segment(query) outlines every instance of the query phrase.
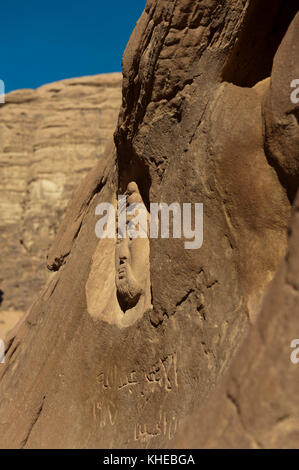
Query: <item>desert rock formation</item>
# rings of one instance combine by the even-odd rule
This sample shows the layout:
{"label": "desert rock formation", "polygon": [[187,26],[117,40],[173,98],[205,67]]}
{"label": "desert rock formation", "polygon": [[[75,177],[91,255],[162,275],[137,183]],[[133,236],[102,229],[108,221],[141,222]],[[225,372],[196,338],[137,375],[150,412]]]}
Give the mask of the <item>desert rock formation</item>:
{"label": "desert rock formation", "polygon": [[186,420],[172,444],[173,447],[188,448],[298,448],[299,436],[299,403],[298,394],[299,380],[298,375],[299,364],[291,361],[292,351],[298,358],[298,354],[291,345],[292,341],[298,338],[299,288],[299,193],[294,206],[287,253],[265,297],[262,310],[256,323],[237,355],[229,372],[212,393],[206,403],[193,415]]}
{"label": "desert rock formation", "polygon": [[[287,229],[298,183],[297,106],[289,101],[287,92],[277,97],[277,79],[290,92],[290,83],[299,73],[293,54],[285,54],[285,47],[295,48],[299,16],[294,2],[282,0],[267,2],[232,0],[228,2],[213,0],[149,0],[129,42],[123,58],[122,104],[114,140],[107,146],[105,154],[77,189],[48,255],[47,264],[56,273],[21,323],[8,337],[6,362],[0,371],[0,430],[2,447],[150,447],[169,447],[185,420],[209,400],[212,391],[227,373],[243,342],[259,324],[266,294],[287,249]],[[151,307],[133,322],[113,322],[109,302],[101,312],[100,300],[115,281],[117,244],[107,246],[107,239],[97,239],[95,232],[97,206],[103,202],[113,203],[133,181],[149,211],[151,202],[204,204],[204,242],[199,250],[185,250],[184,239],[150,239]],[[96,271],[97,264],[108,258],[110,270]],[[280,150],[285,144],[289,151],[282,160]],[[289,337],[287,333],[281,340],[289,349]],[[98,297],[100,315],[96,314],[97,303],[89,300]],[[293,260],[293,274],[297,280],[296,264]],[[277,131],[281,122],[284,132]]]}
{"label": "desert rock formation", "polygon": [[0,226],[1,267],[0,286],[2,297],[1,311],[10,310],[22,311],[27,309],[49,277],[49,272],[46,268],[46,252],[54,237],[59,223],[75,188],[86,174],[102,156],[104,149],[114,130],[121,100],[121,74],[116,73],[65,80],[45,85],[35,90],[29,89],[14,91],[6,95],[6,104],[0,107],[0,155],[1,177]]}

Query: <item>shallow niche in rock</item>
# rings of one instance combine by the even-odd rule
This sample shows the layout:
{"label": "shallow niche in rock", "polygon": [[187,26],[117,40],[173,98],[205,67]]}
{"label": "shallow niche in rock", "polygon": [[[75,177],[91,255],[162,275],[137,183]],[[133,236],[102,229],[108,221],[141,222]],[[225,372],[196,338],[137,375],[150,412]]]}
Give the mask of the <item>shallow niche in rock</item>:
{"label": "shallow niche in rock", "polygon": [[[113,206],[117,218],[112,222],[115,236],[110,238],[100,238],[95,252],[92,258],[91,268],[86,285],[86,295],[88,312],[93,317],[121,327],[128,327],[141,318],[146,311],[152,309],[151,298],[150,267],[150,247],[148,235],[148,226],[149,215],[146,210],[144,225],[141,221],[136,228],[143,233],[143,236],[133,237],[131,231],[132,225],[138,212],[136,211],[134,215],[130,213],[129,205],[140,204],[145,208],[139,189],[136,183],[132,181],[128,184],[127,189],[121,201],[114,196],[109,203]],[[126,228],[123,234],[120,224]]]}

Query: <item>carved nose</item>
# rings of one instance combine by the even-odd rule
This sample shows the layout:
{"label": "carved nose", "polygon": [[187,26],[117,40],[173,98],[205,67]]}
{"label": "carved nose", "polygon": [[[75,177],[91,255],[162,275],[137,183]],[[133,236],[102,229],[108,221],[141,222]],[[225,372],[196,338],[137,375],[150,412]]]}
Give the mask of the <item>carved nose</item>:
{"label": "carved nose", "polygon": [[125,261],[129,259],[129,251],[127,245],[127,243],[123,242],[122,242],[120,247],[119,254],[120,264],[124,264]]}

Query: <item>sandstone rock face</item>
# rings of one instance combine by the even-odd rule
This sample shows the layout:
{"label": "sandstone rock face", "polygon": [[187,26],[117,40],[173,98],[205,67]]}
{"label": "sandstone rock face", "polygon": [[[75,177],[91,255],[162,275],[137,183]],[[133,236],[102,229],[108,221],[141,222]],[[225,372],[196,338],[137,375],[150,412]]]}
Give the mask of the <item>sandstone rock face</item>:
{"label": "sandstone rock face", "polygon": [[[294,77],[298,77],[298,49],[296,46],[296,41],[299,36],[299,21],[294,21],[290,27],[287,34],[284,39],[274,60],[271,84],[266,97],[264,105],[265,125],[265,147],[270,160],[276,169],[281,180],[288,188],[289,194],[293,199],[299,185],[299,137],[298,133],[299,113],[299,108],[297,100],[291,99],[292,84],[294,80]],[[289,84],[290,88],[284,85]]]}
{"label": "sandstone rock face", "polygon": [[298,396],[299,378],[299,365],[291,361],[292,351],[297,358],[299,353],[290,347],[293,340],[298,338],[299,292],[298,288],[299,272],[299,194],[294,206],[287,253],[265,297],[262,310],[256,323],[239,351],[229,372],[223,381],[213,392],[205,404],[191,417],[187,419],[172,445],[176,447],[189,448],[298,448],[299,430],[299,400]]}
{"label": "sandstone rock face", "polygon": [[102,155],[105,147],[114,130],[121,100],[121,74],[117,73],[71,79],[49,84],[34,90],[17,90],[6,95],[6,104],[0,107],[0,155],[1,177],[0,226],[1,267],[0,286],[3,296],[1,310],[26,310],[36,297],[40,289],[49,277],[49,273],[46,268],[46,252],[52,241],[63,213],[74,190],[88,171]]}
{"label": "sandstone rock face", "polygon": [[[292,29],[298,20],[294,3],[276,0],[265,10],[261,2],[236,0],[230,2],[181,0],[150,0],[131,37],[123,58],[123,98],[115,139],[95,168],[91,170],[76,192],[48,255],[47,265],[56,273],[21,323],[8,337],[6,363],[0,372],[0,430],[2,447],[168,447],[187,416],[192,414],[209,399],[211,391],[227,372],[246,335],[258,322],[265,295],[287,248],[287,230],[294,194],[269,155],[266,130],[276,121],[267,110],[267,100],[271,97],[276,74],[283,73],[284,64],[279,62],[271,69],[273,58],[279,56],[286,40],[292,42]],[[126,289],[120,291],[119,280],[123,276],[117,239],[98,239],[95,232],[99,203],[107,202],[114,206],[117,198],[133,187],[138,188],[138,195],[149,210],[152,202],[204,203],[203,243],[200,249],[186,249],[183,238],[150,238],[150,256],[139,256],[134,270],[134,249],[126,258],[125,271],[151,273],[143,277],[143,293],[148,292],[148,278],[151,284],[151,302],[129,318],[123,300]],[[249,49],[243,34],[252,36],[256,17],[265,27]],[[294,77],[298,71],[296,63],[292,63]],[[297,138],[298,128],[293,128],[293,135]],[[292,267],[296,279],[296,261]],[[260,54],[268,56],[265,64]]]}

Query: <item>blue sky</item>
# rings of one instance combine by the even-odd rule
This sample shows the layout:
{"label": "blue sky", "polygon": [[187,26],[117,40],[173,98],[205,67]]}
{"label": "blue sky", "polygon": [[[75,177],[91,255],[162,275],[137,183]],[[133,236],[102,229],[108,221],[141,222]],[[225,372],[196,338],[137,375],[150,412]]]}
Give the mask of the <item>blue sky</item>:
{"label": "blue sky", "polygon": [[62,79],[94,74],[121,71],[121,59],[128,40],[145,6],[146,0],[59,0],[11,0],[7,2],[2,2],[0,10],[1,16],[0,36],[1,44],[0,79],[5,81],[5,92],[21,88],[34,88],[43,84]]}

